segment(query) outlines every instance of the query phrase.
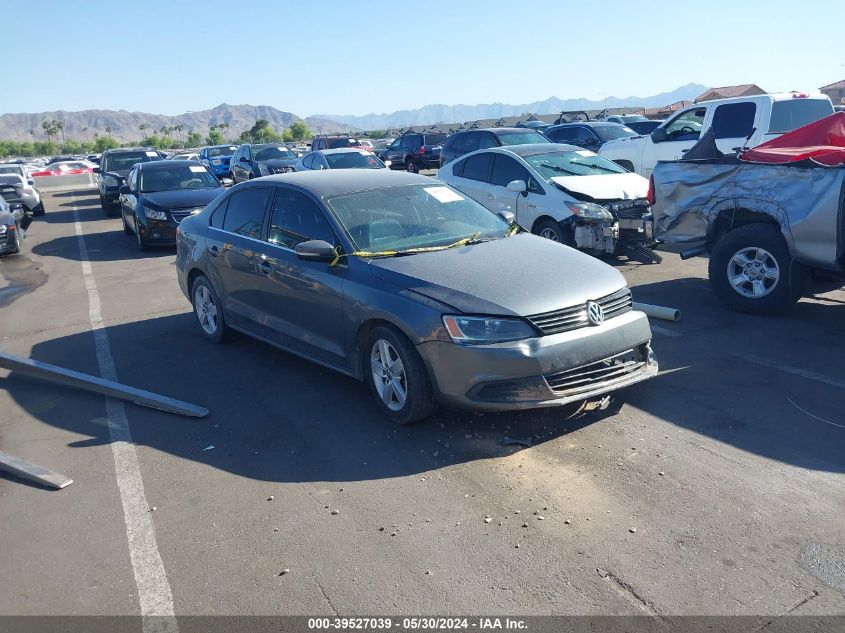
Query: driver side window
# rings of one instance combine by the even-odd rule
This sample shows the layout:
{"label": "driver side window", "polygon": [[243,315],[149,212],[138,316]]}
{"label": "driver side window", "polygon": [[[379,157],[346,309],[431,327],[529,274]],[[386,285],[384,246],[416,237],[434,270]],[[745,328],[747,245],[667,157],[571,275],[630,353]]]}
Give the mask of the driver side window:
{"label": "driver side window", "polygon": [[685,141],[698,139],[700,135],[706,113],[706,108],[701,107],[688,110],[677,116],[666,128],[668,140],[680,140]]}

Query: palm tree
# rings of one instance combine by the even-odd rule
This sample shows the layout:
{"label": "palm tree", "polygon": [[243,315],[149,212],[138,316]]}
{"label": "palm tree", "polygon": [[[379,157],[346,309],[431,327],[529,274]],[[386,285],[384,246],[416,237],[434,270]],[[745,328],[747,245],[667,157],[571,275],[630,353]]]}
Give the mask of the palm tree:
{"label": "palm tree", "polygon": [[231,125],[227,122],[222,122],[218,127],[226,131],[225,133],[224,131],[224,141],[225,139],[225,135]]}
{"label": "palm tree", "polygon": [[89,129],[87,126],[84,126],[82,132],[83,130],[83,135],[87,140],[87,133]]}
{"label": "palm tree", "polygon": [[52,121],[44,121],[41,125],[42,129],[43,129],[48,142],[52,142],[52,136],[53,132]]}
{"label": "palm tree", "polygon": [[172,129],[177,132],[180,144],[183,144],[182,139],[182,134],[181,134],[184,129],[184,125],[180,123],[173,127]]}
{"label": "palm tree", "polygon": [[145,130],[149,127],[147,123],[143,123],[138,126],[139,131],[142,133],[142,142],[146,142],[146,135]]}
{"label": "palm tree", "polygon": [[61,133],[62,141],[62,149],[64,150],[66,146],[66,142],[64,130],[64,121],[60,119],[53,122],[57,130]]}
{"label": "palm tree", "polygon": [[111,138],[111,134],[112,128],[109,126],[108,126],[104,128],[110,139]]}

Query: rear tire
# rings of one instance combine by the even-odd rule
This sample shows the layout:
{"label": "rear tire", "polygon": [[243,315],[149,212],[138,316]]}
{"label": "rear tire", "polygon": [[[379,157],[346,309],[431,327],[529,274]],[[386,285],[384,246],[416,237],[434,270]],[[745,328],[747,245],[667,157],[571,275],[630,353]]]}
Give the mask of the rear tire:
{"label": "rear tire", "polygon": [[209,279],[203,275],[199,275],[193,282],[191,290],[191,300],[202,335],[209,341],[217,344],[229,339],[231,331],[226,324],[220,300]]}
{"label": "rear tire", "polygon": [[406,161],[406,171],[409,173],[418,173],[418,169],[413,159],[411,158],[407,158]]}
{"label": "rear tire", "polygon": [[132,231],[126,221],[125,216],[121,212],[121,216],[123,227],[123,233],[126,235],[132,235]]}
{"label": "rear tire", "polygon": [[32,214],[35,216],[44,216],[46,212],[43,202],[42,200],[41,202],[32,209]]}
{"label": "rear tire", "polygon": [[369,335],[363,354],[364,373],[378,408],[396,423],[404,425],[422,420],[430,416],[437,408],[430,379],[426,368],[421,358],[408,339],[398,330],[390,326],[377,326]]}
{"label": "rear tire", "polygon": [[808,286],[809,276],[806,268],[792,257],[778,225],[757,223],[742,226],[723,235],[715,244],[711,252],[709,264],[709,277],[715,293],[724,304],[736,311],[761,315],[779,314],[787,311],[803,296]]}

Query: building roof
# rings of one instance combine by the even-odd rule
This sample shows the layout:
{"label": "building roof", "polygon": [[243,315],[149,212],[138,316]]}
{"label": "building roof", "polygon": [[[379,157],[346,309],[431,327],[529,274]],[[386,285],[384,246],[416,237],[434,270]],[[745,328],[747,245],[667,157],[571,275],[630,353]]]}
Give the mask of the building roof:
{"label": "building roof", "polygon": [[652,119],[665,117],[671,114],[687,107],[693,104],[693,101],[681,100],[665,106],[653,108],[647,108],[644,113],[647,117]]}
{"label": "building roof", "polygon": [[744,84],[742,85],[730,86],[711,88],[700,95],[695,99],[696,103],[704,101],[752,95],[766,94],[766,91],[754,84]]}
{"label": "building roof", "polygon": [[845,79],[822,87],[819,89],[820,91],[829,90],[840,90],[845,89]]}

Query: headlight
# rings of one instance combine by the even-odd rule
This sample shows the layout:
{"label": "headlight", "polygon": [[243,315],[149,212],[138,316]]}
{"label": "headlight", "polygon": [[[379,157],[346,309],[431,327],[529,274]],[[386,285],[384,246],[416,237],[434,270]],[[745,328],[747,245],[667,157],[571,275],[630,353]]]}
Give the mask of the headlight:
{"label": "headlight", "polygon": [[109,175],[105,175],[107,176],[104,176],[104,182],[105,186],[110,187],[115,187],[119,186],[119,182],[118,181],[115,177]]}
{"label": "headlight", "polygon": [[260,175],[262,176],[267,175],[272,172],[269,171],[267,166],[261,163],[257,163],[257,167]]}
{"label": "headlight", "polygon": [[211,164],[215,165],[219,165],[223,164],[223,163],[222,159],[217,158],[211,160]]}
{"label": "headlight", "polygon": [[7,231],[7,226],[4,224],[0,224],[0,235],[5,235]]}
{"label": "headlight", "polygon": [[474,317],[445,315],[441,318],[448,333],[454,342],[464,344],[497,343],[524,339],[536,336],[536,332],[526,323],[520,320],[485,317]]}
{"label": "headlight", "polygon": [[590,221],[608,221],[613,220],[612,214],[606,209],[598,204],[586,202],[566,202],[567,207],[576,215],[581,218]]}
{"label": "headlight", "polygon": [[148,208],[143,208],[143,212],[147,219],[158,220],[167,220],[167,215],[164,211],[152,210]]}

